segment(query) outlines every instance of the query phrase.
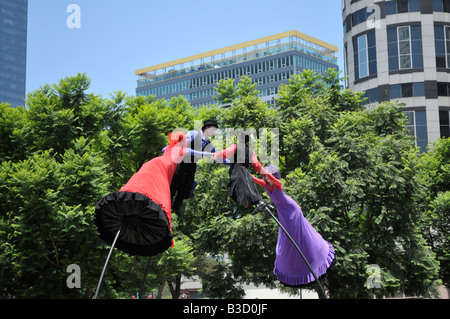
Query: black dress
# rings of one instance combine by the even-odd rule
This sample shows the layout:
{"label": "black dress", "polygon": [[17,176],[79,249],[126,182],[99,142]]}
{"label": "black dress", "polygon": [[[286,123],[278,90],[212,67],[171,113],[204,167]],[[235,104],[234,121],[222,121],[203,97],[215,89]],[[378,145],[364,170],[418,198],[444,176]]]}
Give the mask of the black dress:
{"label": "black dress", "polygon": [[231,198],[240,204],[247,205],[254,205],[263,199],[262,198],[258,191],[251,175],[248,169],[249,169],[250,164],[259,172],[261,170],[254,167],[262,167],[257,160],[255,164],[255,156],[253,156],[254,152],[244,143],[239,142],[239,143],[233,145],[224,152],[232,153],[232,149],[235,149],[230,166],[229,175],[230,178],[227,186],[229,195]]}
{"label": "black dress", "polygon": [[116,248],[132,255],[143,256],[153,256],[163,252],[172,246],[173,242],[173,237],[166,214],[160,206],[152,200],[143,194],[131,192],[114,192],[105,196],[97,203],[94,217],[94,221],[98,229],[99,235],[107,244],[111,245],[118,231],[121,230],[121,234],[115,246]]}

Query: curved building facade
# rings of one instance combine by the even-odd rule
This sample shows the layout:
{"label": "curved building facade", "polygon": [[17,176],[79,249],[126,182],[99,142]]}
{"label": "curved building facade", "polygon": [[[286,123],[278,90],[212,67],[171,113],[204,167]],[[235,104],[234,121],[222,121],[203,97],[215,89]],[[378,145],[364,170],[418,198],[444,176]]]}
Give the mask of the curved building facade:
{"label": "curved building facade", "polygon": [[343,15],[345,72],[347,76],[346,87],[354,91],[364,91],[367,104],[386,101],[399,101],[405,104],[404,111],[409,120],[409,127],[421,149],[425,150],[427,145],[441,137],[449,137],[450,85],[450,0],[398,0],[390,1],[356,0],[342,0]]}

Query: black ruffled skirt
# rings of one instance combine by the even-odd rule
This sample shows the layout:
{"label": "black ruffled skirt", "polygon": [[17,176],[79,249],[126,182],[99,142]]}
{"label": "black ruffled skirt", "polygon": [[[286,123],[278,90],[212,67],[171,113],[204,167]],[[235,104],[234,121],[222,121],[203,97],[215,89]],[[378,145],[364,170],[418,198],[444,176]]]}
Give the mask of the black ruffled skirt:
{"label": "black ruffled skirt", "polygon": [[258,203],[262,198],[256,188],[256,185],[250,173],[246,167],[239,165],[235,165],[230,172],[230,179],[228,185],[227,185],[229,196],[234,200],[240,204],[245,205],[254,205]]}
{"label": "black ruffled skirt", "polygon": [[122,229],[116,243],[116,248],[132,255],[145,256],[152,256],[163,252],[173,245],[173,237],[166,214],[159,205],[143,194],[130,192],[114,192],[105,196],[97,203],[95,211],[94,220],[99,232],[99,235],[107,244],[112,245],[118,231]]}

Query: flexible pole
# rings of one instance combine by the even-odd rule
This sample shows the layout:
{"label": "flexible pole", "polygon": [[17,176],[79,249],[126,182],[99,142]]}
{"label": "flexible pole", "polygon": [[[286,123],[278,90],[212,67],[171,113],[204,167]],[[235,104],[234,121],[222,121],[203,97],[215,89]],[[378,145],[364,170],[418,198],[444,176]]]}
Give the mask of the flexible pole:
{"label": "flexible pole", "polygon": [[143,281],[142,281],[139,293],[139,299],[143,299],[142,298],[144,292],[144,288],[146,280],[146,279],[148,272],[149,266],[151,262],[151,256],[150,256],[147,262],[147,264],[144,273]]}
{"label": "flexible pole", "polygon": [[122,224],[118,231],[113,242],[106,260],[105,263],[104,267],[101,274],[99,281],[94,298],[95,299],[97,299],[98,294],[101,284],[102,283],[104,274],[113,250],[120,233],[123,225]]}
{"label": "flexible pole", "polygon": [[301,256],[304,261],[310,270],[314,277],[318,288],[319,298],[322,299],[327,299],[326,293],[325,292],[319,280],[308,261],[294,240],[287,231],[277,218],[275,216],[270,208],[269,209],[270,205],[268,205],[268,204],[263,207],[258,206],[255,210],[264,210],[266,213],[267,211],[283,231],[292,243]]}

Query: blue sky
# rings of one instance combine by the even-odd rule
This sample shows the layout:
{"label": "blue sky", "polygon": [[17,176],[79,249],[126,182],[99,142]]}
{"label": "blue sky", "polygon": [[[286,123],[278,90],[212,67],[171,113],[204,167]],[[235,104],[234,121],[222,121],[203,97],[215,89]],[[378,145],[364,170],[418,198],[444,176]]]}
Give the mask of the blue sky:
{"label": "blue sky", "polygon": [[[75,75],[79,72],[87,74],[92,80],[91,92],[107,97],[112,93],[120,90],[130,95],[135,95],[136,79],[135,70],[235,44],[290,30],[296,30],[332,44],[339,47],[338,59],[339,67],[343,69],[343,37],[341,0],[228,0],[224,1],[212,0],[167,0],[163,1],[145,0],[29,0],[28,27],[27,94],[46,84],[52,84],[65,77]],[[77,4],[80,9],[81,28],[68,28],[66,21],[73,12],[67,12],[67,7],[71,4]]]}

